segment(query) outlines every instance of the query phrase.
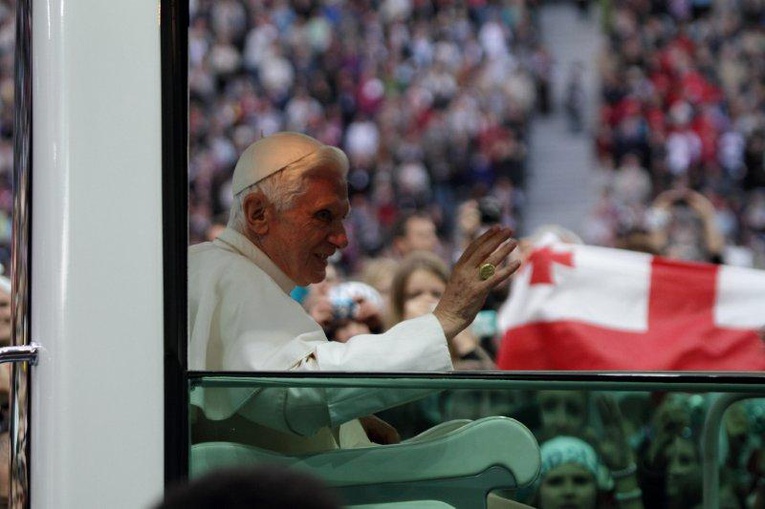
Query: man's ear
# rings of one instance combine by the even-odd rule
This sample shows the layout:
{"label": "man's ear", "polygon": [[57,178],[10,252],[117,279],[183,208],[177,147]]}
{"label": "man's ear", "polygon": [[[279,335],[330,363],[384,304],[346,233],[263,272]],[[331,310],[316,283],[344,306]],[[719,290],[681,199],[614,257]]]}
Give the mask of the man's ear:
{"label": "man's ear", "polygon": [[257,192],[249,194],[245,197],[242,205],[245,222],[249,231],[257,235],[263,235],[267,233],[269,228],[270,218],[272,214],[272,210],[268,202],[262,193]]}

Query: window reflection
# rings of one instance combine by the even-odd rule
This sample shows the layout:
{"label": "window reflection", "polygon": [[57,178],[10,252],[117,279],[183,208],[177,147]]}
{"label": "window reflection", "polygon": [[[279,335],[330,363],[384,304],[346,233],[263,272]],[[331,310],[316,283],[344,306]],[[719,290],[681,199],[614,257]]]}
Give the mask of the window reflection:
{"label": "window reflection", "polygon": [[[702,450],[705,424],[713,404],[720,394],[707,392],[653,391],[590,391],[577,388],[532,390],[460,388],[457,382],[405,406],[393,408],[377,414],[397,426],[404,444],[445,425],[457,429],[465,423],[492,416],[505,416],[516,420],[532,432],[541,450],[541,473],[534,483],[519,488],[498,490],[495,495],[540,507],[558,507],[553,503],[565,490],[582,491],[581,500],[610,501],[611,505],[593,507],[693,508],[700,507],[703,491]],[[765,466],[765,398],[751,398],[735,402],[725,411],[719,435],[719,506],[745,509],[762,507]],[[216,439],[238,441],[233,434],[228,438],[223,434]],[[388,381],[389,390],[395,391],[395,381]],[[419,417],[414,423],[409,421],[413,413]]]}

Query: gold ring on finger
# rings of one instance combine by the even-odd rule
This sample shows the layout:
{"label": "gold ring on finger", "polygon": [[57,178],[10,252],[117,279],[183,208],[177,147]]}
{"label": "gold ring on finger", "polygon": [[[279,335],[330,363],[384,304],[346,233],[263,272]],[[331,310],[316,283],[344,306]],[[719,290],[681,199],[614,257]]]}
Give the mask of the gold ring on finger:
{"label": "gold ring on finger", "polygon": [[483,263],[479,268],[479,275],[482,280],[487,280],[495,274],[496,268],[494,264],[488,263]]}

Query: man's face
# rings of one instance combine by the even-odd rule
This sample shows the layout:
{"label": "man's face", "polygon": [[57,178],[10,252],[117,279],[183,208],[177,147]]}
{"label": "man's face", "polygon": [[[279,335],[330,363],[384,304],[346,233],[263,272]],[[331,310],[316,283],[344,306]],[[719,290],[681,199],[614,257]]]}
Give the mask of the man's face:
{"label": "man's face", "polygon": [[268,226],[268,232],[263,238],[261,247],[283,272],[298,285],[305,286],[309,284],[321,282],[325,277],[329,257],[338,249],[344,248],[348,243],[346,232],[343,222],[349,211],[349,203],[345,181],[339,178],[322,178],[309,178],[306,191],[295,199],[292,208],[281,213],[276,212]]}
{"label": "man's face", "polygon": [[437,249],[439,242],[436,232],[435,224],[430,219],[419,217],[413,217],[407,222],[406,229],[406,234],[407,252],[422,250],[425,251],[434,251]]}

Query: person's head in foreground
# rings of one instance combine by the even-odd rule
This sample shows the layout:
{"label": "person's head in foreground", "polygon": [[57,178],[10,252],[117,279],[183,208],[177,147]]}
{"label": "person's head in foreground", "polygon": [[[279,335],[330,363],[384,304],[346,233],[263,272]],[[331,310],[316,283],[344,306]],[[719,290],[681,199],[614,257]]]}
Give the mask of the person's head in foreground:
{"label": "person's head in foreground", "polygon": [[232,186],[234,197],[228,226],[244,235],[273,261],[296,284],[302,286],[323,281],[330,256],[347,245],[348,241],[343,221],[350,209],[347,190],[348,159],[340,149],[323,144],[307,135],[291,132],[280,132],[263,138],[249,146],[241,156],[234,170]]}
{"label": "person's head in foreground", "polygon": [[597,509],[608,482],[606,472],[594,448],[584,441],[575,437],[561,436],[543,443],[541,447],[541,456],[542,462],[537,491],[531,504],[539,509]]}
{"label": "person's head in foreground", "polygon": [[170,489],[154,509],[291,509],[295,508],[312,509],[340,509],[341,506],[333,492],[320,480],[309,474],[271,465],[248,468],[219,470],[192,480],[188,483],[176,486]]}

